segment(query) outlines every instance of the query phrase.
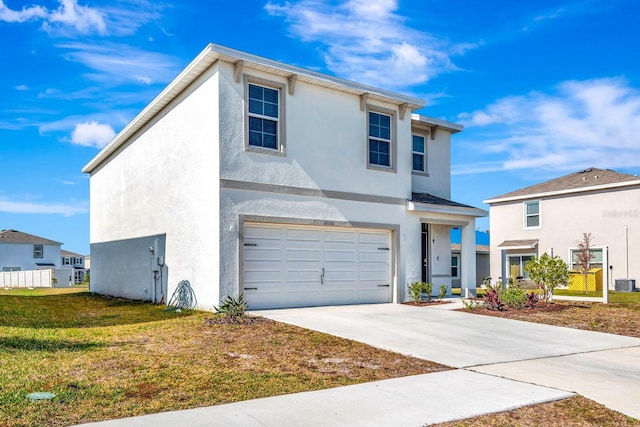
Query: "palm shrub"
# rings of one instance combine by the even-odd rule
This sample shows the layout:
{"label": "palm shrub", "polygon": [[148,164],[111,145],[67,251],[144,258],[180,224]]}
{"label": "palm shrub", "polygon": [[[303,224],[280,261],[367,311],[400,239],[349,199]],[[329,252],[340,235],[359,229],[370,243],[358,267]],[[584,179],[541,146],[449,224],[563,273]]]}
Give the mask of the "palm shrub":
{"label": "palm shrub", "polygon": [[228,295],[218,307],[214,307],[216,313],[221,315],[235,320],[242,317],[245,313],[247,306],[246,300],[244,298],[243,294],[240,294],[239,298],[236,299]]}

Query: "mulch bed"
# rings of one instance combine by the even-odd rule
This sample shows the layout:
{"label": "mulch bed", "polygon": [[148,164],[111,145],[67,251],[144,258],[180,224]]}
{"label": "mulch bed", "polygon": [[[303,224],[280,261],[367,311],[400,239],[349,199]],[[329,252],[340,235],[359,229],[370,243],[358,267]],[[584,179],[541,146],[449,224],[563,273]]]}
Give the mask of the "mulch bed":
{"label": "mulch bed", "polygon": [[447,304],[452,303],[449,301],[437,300],[434,300],[430,301],[421,301],[417,302],[411,301],[403,302],[402,304],[406,305],[419,306],[423,307],[424,306],[431,306],[436,305]]}
{"label": "mulch bed", "polygon": [[518,310],[506,307],[505,311],[490,310],[485,307],[475,307],[471,309],[458,309],[458,311],[470,311],[475,314],[479,314],[505,318],[513,318],[516,316],[521,316],[534,315],[540,313],[549,313],[563,311],[573,307],[570,305],[564,304],[540,302],[533,308],[525,308]]}
{"label": "mulch bed", "polygon": [[242,325],[252,325],[257,324],[270,323],[274,321],[260,316],[243,315],[243,316],[234,317],[230,316],[216,316],[212,318],[205,318],[204,322],[209,324],[216,325],[222,324],[227,325],[231,324]]}

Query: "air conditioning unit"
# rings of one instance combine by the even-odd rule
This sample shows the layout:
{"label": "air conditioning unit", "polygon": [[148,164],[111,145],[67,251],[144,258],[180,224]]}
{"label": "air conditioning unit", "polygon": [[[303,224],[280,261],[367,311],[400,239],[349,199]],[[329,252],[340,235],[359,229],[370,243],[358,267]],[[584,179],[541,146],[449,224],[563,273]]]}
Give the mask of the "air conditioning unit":
{"label": "air conditioning unit", "polygon": [[615,282],[615,289],[616,291],[625,292],[634,292],[635,290],[635,279],[623,278],[625,279],[616,279]]}

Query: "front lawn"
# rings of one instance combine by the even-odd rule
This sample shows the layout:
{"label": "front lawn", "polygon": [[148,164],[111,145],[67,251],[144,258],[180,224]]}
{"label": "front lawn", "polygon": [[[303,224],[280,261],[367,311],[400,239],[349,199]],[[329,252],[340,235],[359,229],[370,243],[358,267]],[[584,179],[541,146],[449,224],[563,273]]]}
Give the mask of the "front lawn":
{"label": "front lawn", "polygon": [[[194,311],[166,311],[164,306],[102,297],[75,290],[35,290],[0,291],[0,425],[8,427],[23,426],[60,426],[238,401],[309,390],[314,390],[449,369],[441,365],[373,348],[356,342],[271,321],[242,325],[213,324],[205,320],[213,313]],[[34,392],[52,392],[57,396],[52,400],[30,401],[27,395]]]}

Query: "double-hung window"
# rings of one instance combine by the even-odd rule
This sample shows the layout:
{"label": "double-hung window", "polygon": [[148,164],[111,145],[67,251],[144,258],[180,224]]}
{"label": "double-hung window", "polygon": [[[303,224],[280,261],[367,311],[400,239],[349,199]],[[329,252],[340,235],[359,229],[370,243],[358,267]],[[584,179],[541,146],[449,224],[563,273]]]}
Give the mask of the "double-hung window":
{"label": "double-hung window", "polygon": [[423,174],[427,172],[426,165],[426,140],[424,136],[414,134],[412,137],[412,171],[415,173],[421,173]]}
{"label": "double-hung window", "polygon": [[370,166],[386,168],[392,168],[393,156],[393,141],[392,136],[393,132],[392,125],[392,117],[391,115],[369,110],[368,115],[368,162]]}
{"label": "double-hung window", "polygon": [[248,111],[248,146],[255,147],[278,151],[280,148],[280,89],[265,86],[252,83],[248,83],[247,87],[248,93],[247,105]]}
{"label": "double-hung window", "polygon": [[43,258],[43,245],[33,245],[33,258]]}
{"label": "double-hung window", "polygon": [[540,215],[540,201],[533,201],[529,202],[524,202],[524,228],[538,228],[541,226]]}

